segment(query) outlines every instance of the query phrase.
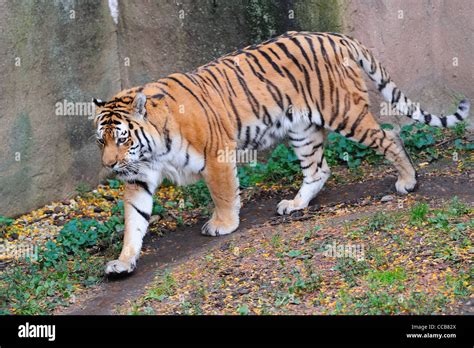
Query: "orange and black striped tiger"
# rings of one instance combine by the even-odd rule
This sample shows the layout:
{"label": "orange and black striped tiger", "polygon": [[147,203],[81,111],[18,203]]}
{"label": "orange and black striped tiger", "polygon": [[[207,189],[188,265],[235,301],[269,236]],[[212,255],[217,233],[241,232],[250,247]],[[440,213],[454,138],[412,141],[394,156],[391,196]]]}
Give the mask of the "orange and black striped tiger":
{"label": "orange and black striped tiger", "polygon": [[306,207],[321,189],[330,174],[323,152],[325,130],[333,131],[376,150],[392,162],[398,171],[398,179],[395,185],[398,192],[403,194],[415,189],[416,173],[399,137],[391,131],[382,129],[370,111],[367,89],[361,74],[364,70],[387,101],[401,113],[413,119],[434,126],[449,127],[468,117],[469,101],[462,101],[454,115],[440,117],[427,113],[411,101],[398,89],[385,70],[368,49],[356,40],[344,35],[332,33],[290,32],[257,45],[249,46],[222,57],[189,73],[176,73],[152,83],[122,91],[107,103],[95,99],[97,138],[102,148],[102,162],[126,182],[125,197],[125,228],[124,245],[119,259],[108,263],[106,273],[130,272],[134,270],[152,209],[152,194],[165,176],[181,186],[204,178],[216,207],[211,218],[202,228],[203,234],[214,236],[228,234],[236,230],[239,224],[239,184],[235,161],[219,161],[219,150],[234,151],[241,149],[263,149],[287,136],[301,164],[304,179],[301,188],[293,200],[282,200],[277,207],[278,214],[287,214]]}

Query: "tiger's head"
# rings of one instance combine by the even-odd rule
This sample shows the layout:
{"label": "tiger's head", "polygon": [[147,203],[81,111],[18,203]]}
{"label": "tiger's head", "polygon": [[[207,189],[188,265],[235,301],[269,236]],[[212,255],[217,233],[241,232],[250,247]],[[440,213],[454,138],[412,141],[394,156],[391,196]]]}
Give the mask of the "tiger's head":
{"label": "tiger's head", "polygon": [[100,100],[94,99],[96,107],[96,114],[94,122],[96,127],[96,134],[97,142],[102,152],[102,164],[120,176],[127,177],[140,173],[140,167],[146,162],[150,160],[155,142],[150,132],[150,125],[147,119],[147,112],[146,107],[147,97],[142,93],[137,93],[134,97],[129,95],[118,97],[106,102]]}

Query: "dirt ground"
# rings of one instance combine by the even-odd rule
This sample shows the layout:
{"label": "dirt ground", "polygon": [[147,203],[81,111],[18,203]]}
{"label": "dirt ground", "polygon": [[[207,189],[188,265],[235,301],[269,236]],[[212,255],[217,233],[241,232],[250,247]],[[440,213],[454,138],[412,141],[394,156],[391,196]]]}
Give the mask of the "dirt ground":
{"label": "dirt ground", "polygon": [[[263,195],[249,202],[242,208],[240,229],[231,235],[215,238],[200,235],[201,221],[191,226],[185,226],[161,237],[150,235],[145,238],[144,249],[135,273],[123,278],[111,279],[78,295],[74,304],[55,313],[76,315],[129,313],[146,314],[336,314],[353,313],[344,309],[346,305],[352,308],[356,302],[348,300],[341,305],[338,300],[353,293],[365,294],[381,272],[385,275],[399,260],[394,256],[412,249],[393,248],[387,240],[387,235],[394,239],[398,233],[404,233],[395,222],[395,233],[383,228],[375,229],[366,236],[352,237],[368,225],[367,218],[379,214],[406,212],[418,202],[427,202],[430,208],[440,206],[455,196],[470,207],[474,201],[473,175],[468,171],[457,172],[451,163],[438,168],[433,165],[421,170],[417,190],[407,196],[399,196],[394,193],[395,176],[385,173],[372,177],[364,177],[352,183],[330,185],[324,189],[306,210],[287,217],[275,216],[275,208],[279,200],[292,196],[292,192]],[[389,260],[368,272],[369,284],[350,284],[351,279],[360,278],[356,271],[359,266],[346,257],[342,259],[351,263],[343,272],[340,260],[334,257],[326,257],[315,248],[335,242],[349,244],[353,242],[387,251]],[[407,279],[420,272],[428,274],[434,279],[451,279],[450,271],[453,267],[448,259],[434,255],[422,245],[400,264],[408,270],[402,277],[408,289],[398,289],[397,296],[407,296],[409,301],[422,301],[407,293],[411,286],[417,286],[422,294],[429,286],[424,279],[412,285]],[[454,299],[445,305],[449,313],[473,313],[472,301],[466,301],[465,296],[462,300]],[[470,250],[454,263],[460,270],[470,266],[472,254]],[[406,235],[408,244],[418,243],[415,226],[413,235]],[[312,270],[303,277],[303,270],[308,267]],[[279,303],[279,309],[272,309],[275,302]],[[432,258],[431,263],[417,263]],[[468,214],[467,219],[472,222],[472,214]]]}

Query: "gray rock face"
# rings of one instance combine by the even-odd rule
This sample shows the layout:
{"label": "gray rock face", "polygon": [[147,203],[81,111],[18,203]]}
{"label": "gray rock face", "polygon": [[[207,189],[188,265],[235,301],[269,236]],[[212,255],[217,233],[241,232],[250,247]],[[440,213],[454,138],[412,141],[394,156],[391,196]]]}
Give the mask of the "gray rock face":
{"label": "gray rock face", "polygon": [[0,52],[0,103],[2,110],[0,117],[0,142],[3,150],[0,155],[0,215],[14,215],[36,207],[54,199],[59,199],[72,193],[80,181],[96,182],[99,167],[98,153],[92,140],[92,125],[85,110],[58,110],[57,103],[90,102],[93,95],[108,95],[121,88],[117,76],[118,62],[114,26],[106,2],[90,1],[68,1],[42,2],[26,1],[16,2],[4,1],[0,3],[0,29],[1,33]]}
{"label": "gray rock face", "polygon": [[185,72],[193,69],[240,47],[247,45],[249,41],[249,34],[245,24],[246,20],[242,5],[237,1],[214,2],[210,1],[180,1],[178,5],[175,1],[167,1],[147,2],[147,6],[142,2],[121,1],[119,5],[120,17],[118,23],[118,32],[120,71],[122,86],[126,88],[154,81],[175,72]]}

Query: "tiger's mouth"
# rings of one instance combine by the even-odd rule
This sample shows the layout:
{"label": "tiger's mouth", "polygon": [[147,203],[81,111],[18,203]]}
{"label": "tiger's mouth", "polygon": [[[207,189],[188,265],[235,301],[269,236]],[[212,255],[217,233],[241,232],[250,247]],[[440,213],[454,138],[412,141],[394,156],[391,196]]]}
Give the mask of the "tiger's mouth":
{"label": "tiger's mouth", "polygon": [[111,170],[116,174],[119,174],[127,172],[126,168],[115,168]]}
{"label": "tiger's mouth", "polygon": [[117,167],[112,169],[112,171],[115,175],[124,176],[128,176],[139,173],[139,169],[137,165],[131,162],[121,164]]}
{"label": "tiger's mouth", "polygon": [[126,169],[119,168],[112,171],[113,175],[118,179],[122,180],[126,180],[133,176],[133,173],[130,171]]}

